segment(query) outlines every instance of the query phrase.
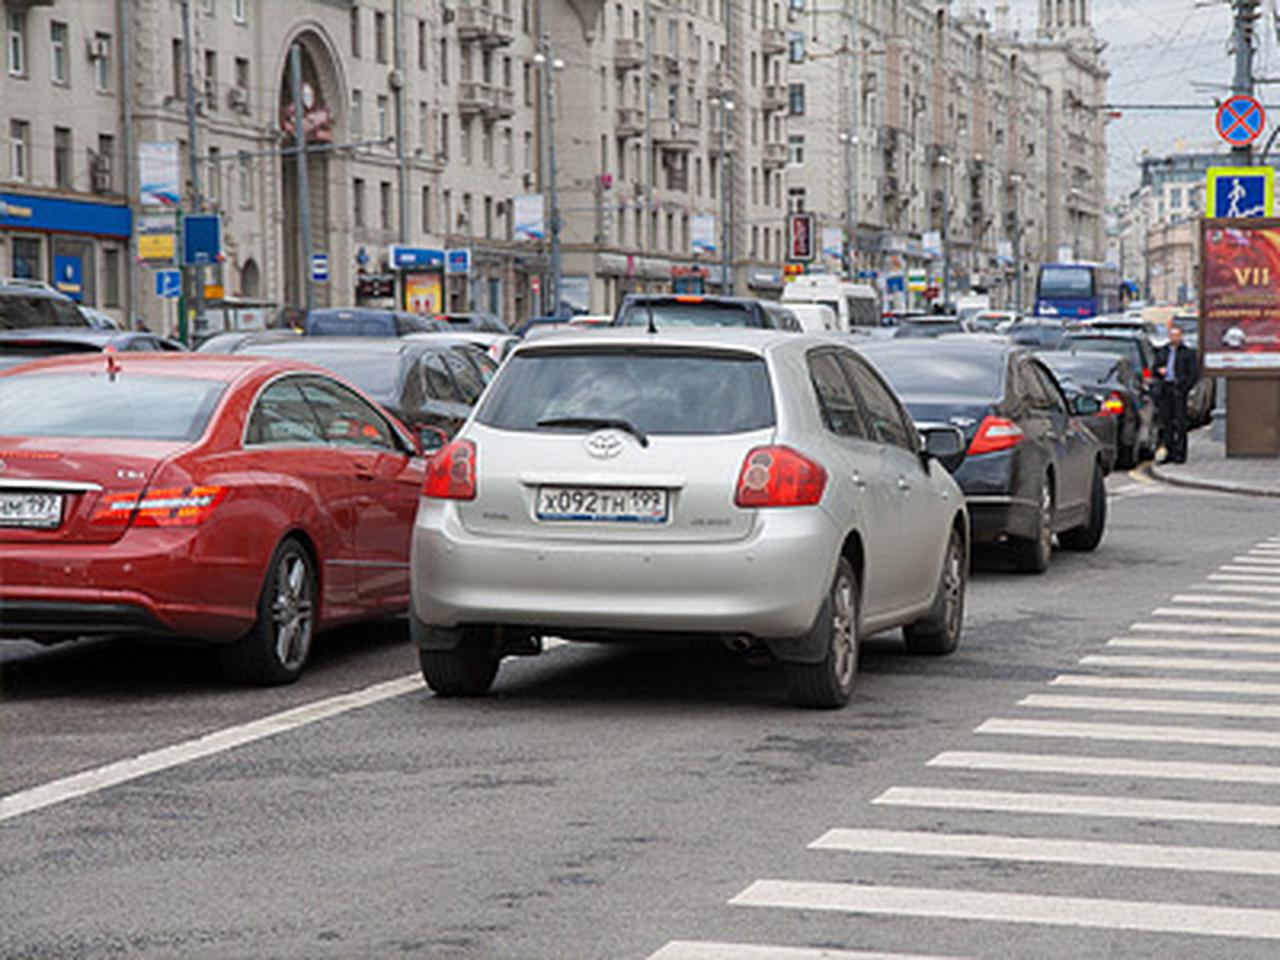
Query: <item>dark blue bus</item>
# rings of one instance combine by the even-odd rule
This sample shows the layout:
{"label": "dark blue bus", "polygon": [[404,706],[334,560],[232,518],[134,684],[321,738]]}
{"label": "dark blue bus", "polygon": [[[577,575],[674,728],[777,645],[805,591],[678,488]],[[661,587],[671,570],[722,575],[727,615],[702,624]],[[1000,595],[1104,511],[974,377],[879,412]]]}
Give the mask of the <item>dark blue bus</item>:
{"label": "dark blue bus", "polygon": [[1122,312],[1124,306],[1120,278],[1117,268],[1095,263],[1056,263],[1041,265],[1038,275],[1034,315],[1072,320]]}

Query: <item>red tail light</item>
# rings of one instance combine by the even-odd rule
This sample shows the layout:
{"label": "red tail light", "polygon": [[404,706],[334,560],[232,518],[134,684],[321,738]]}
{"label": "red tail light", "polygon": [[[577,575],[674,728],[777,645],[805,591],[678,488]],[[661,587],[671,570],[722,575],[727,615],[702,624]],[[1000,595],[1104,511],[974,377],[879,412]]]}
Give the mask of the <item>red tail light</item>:
{"label": "red tail light", "polygon": [[218,486],[197,486],[106,494],[92,516],[92,523],[108,525],[131,525],[138,527],[198,526],[204,522],[227,494],[227,488]]}
{"label": "red tail light", "polygon": [[827,474],[822,466],[786,446],[755,447],[747,455],[740,471],[735,498],[735,505],[748,508],[767,507],[806,506],[818,503],[824,492]]}
{"label": "red tail light", "polygon": [[423,496],[438,499],[473,500],[476,495],[476,446],[471,440],[455,440],[429,458],[426,465],[426,476],[423,489]]}
{"label": "red tail light", "polygon": [[973,455],[998,451],[1013,448],[1025,438],[1023,432],[1017,424],[1008,419],[994,416],[987,416],[981,422],[968,450],[968,455]]}
{"label": "red tail light", "polygon": [[1152,378],[1152,373],[1150,369],[1144,367],[1142,370],[1142,376],[1145,384],[1151,382]]}
{"label": "red tail light", "polygon": [[1101,415],[1120,415],[1124,413],[1125,407],[1125,401],[1123,395],[1116,391],[1112,391],[1108,397],[1102,404],[1099,413]]}

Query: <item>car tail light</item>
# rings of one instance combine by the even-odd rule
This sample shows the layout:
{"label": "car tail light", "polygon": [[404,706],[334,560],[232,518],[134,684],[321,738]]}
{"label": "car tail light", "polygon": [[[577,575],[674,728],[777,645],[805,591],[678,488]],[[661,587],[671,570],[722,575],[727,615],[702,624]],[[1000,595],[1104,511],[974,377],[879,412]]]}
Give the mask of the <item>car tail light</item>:
{"label": "car tail light", "polygon": [[108,525],[129,525],[144,527],[194,526],[202,524],[225,498],[228,491],[224,486],[191,486],[106,494],[91,518],[93,523]]}
{"label": "car tail light", "polygon": [[426,465],[426,476],[423,489],[423,496],[438,499],[449,499],[472,500],[476,495],[476,446],[471,440],[455,440],[429,458]]}
{"label": "car tail light", "polygon": [[1100,415],[1120,415],[1124,413],[1125,407],[1124,396],[1117,391],[1112,391],[1105,401],[1101,404]]}
{"label": "car tail light", "polygon": [[735,505],[748,508],[765,507],[805,506],[818,503],[824,492],[827,474],[822,466],[785,445],[753,448],[745,457],[739,476],[735,497]]}
{"label": "car tail light", "polygon": [[998,451],[1014,447],[1024,439],[1024,434],[1021,428],[1011,420],[994,416],[986,416],[981,422],[968,450],[968,455],[973,455]]}
{"label": "car tail light", "polygon": [[1152,380],[1152,373],[1150,368],[1143,367],[1142,372],[1142,376],[1145,383],[1150,383]]}

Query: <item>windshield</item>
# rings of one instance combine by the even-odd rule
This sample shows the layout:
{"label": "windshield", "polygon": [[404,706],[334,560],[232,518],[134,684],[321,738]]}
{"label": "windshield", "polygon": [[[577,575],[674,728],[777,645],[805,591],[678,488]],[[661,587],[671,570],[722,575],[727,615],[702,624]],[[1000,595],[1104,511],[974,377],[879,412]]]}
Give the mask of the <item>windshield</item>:
{"label": "windshield", "polygon": [[732,304],[694,300],[688,301],[671,300],[648,303],[631,303],[624,306],[618,325],[623,326],[647,326],[651,313],[655,327],[661,329],[676,327],[760,327],[760,320],[749,304]]}
{"label": "windshield", "polygon": [[1101,352],[1132,358],[1136,355],[1139,349],[1136,341],[1121,337],[1101,337],[1071,336],[1065,338],[1060,345],[1060,349],[1071,349]]}
{"label": "windshield", "polygon": [[202,434],[226,384],[204,380],[119,374],[112,378],[96,370],[92,372],[20,374],[0,378],[0,436],[82,437],[148,440],[194,440]]}
{"label": "windshield", "polygon": [[1038,296],[1043,299],[1077,299],[1090,298],[1094,295],[1092,269],[1086,266],[1049,266],[1041,267]]}
{"label": "windshield", "polygon": [[645,434],[726,434],[757,430],[774,425],[775,417],[770,381],[764,360],[756,356],[667,350],[560,350],[517,353],[511,357],[494,381],[477,417],[480,423],[500,429],[534,431],[540,421],[571,419],[623,419]]}
{"label": "windshield", "polygon": [[51,296],[32,295],[17,293],[6,293],[0,296],[0,330],[17,330],[48,327],[70,327],[85,328],[91,325],[70,303]]}
{"label": "windshield", "polygon": [[1002,392],[1003,357],[992,352],[989,356],[932,354],[909,351],[887,350],[868,353],[868,357],[905,400],[933,396],[960,397],[987,400],[1000,396]]}

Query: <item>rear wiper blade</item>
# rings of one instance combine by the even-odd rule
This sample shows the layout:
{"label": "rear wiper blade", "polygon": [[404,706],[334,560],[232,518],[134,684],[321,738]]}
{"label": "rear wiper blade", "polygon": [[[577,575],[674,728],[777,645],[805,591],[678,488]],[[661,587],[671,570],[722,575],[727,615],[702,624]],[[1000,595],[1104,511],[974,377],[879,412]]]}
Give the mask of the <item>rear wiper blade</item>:
{"label": "rear wiper blade", "polygon": [[648,438],[645,433],[628,420],[621,418],[599,417],[559,417],[539,420],[536,425],[540,427],[559,427],[593,429],[614,428],[628,433],[634,436],[643,448],[649,445]]}

